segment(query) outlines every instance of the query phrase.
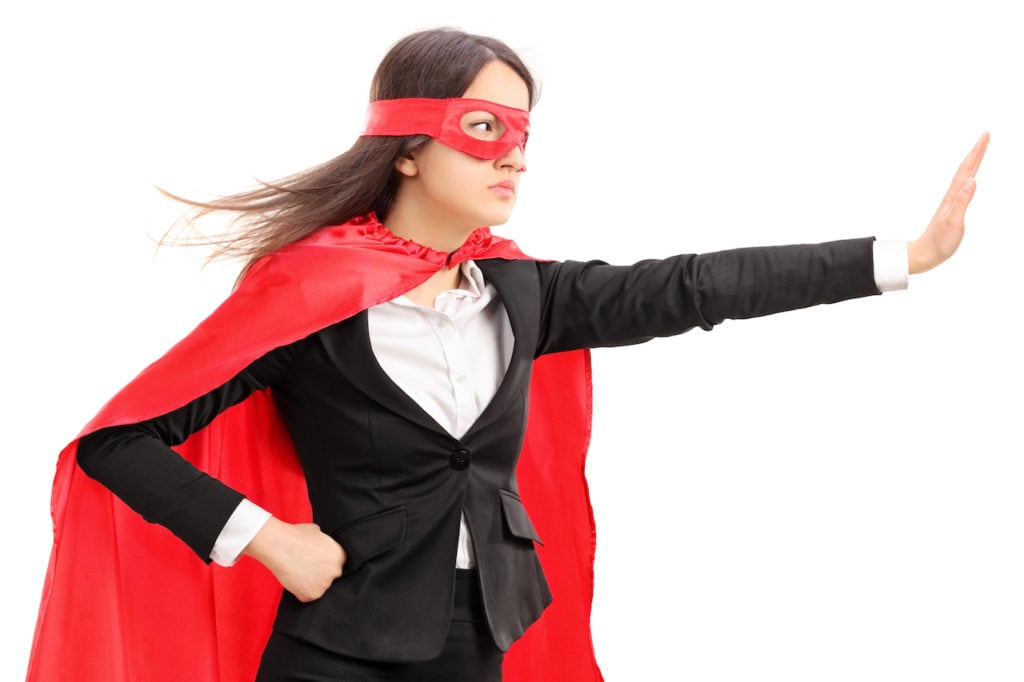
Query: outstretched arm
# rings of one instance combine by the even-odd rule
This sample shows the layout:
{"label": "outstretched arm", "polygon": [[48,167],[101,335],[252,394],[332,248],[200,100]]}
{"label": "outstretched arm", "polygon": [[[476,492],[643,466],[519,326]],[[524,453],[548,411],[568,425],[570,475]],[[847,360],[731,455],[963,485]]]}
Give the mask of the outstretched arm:
{"label": "outstretched arm", "polygon": [[934,216],[922,235],[917,240],[907,243],[909,274],[917,274],[931,269],[944,262],[956,251],[963,237],[965,212],[973,196],[976,186],[975,177],[985,153],[990,137],[986,131],[980,138],[960,165],[947,192]]}

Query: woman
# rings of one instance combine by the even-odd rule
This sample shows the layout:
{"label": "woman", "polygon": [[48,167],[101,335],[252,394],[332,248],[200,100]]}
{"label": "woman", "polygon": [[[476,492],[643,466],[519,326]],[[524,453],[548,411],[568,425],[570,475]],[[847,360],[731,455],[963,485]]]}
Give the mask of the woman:
{"label": "woman", "polygon": [[[536,263],[483,227],[508,220],[517,194],[535,89],[527,68],[509,48],[492,39],[442,29],[414,34],[396,44],[377,70],[364,137],[339,158],[290,179],[199,208],[240,212],[245,230],[220,245],[222,253],[249,259],[238,289],[216,313],[111,401],[64,453],[55,488],[56,542],[28,678],[149,679],[404,679],[485,680],[508,679],[599,679],[587,633],[592,532],[581,473],[588,417],[586,348],[634,343],[723,322],[877,293],[944,261],[956,250],[988,136],[983,136],[960,168],[941,207],[921,238],[906,245],[862,239],[818,245],[738,250],[616,267],[598,263]],[[267,642],[273,584],[249,562],[212,574],[180,550],[186,546],[205,561],[231,566],[243,554],[258,560],[284,589]],[[169,528],[184,545],[142,530],[131,512],[75,469],[71,459],[145,518]],[[80,622],[116,595],[117,606],[83,632]]]}

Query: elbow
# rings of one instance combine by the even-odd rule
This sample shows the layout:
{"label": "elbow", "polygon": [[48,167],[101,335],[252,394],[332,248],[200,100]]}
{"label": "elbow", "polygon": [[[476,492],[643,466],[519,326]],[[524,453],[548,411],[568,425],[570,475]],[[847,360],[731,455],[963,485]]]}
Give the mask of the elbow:
{"label": "elbow", "polygon": [[124,452],[136,440],[147,436],[142,433],[117,427],[112,427],[93,432],[81,437],[78,441],[76,451],[76,460],[79,466],[87,475],[102,482],[110,476],[105,475],[118,467],[116,460],[119,452]]}

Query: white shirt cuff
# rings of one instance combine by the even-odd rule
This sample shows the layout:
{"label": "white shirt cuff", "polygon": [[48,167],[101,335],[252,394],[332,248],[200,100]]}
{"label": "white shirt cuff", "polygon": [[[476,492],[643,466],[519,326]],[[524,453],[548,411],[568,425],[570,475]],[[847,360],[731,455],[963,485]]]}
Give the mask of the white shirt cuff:
{"label": "white shirt cuff", "polygon": [[875,283],[879,291],[882,292],[907,289],[909,282],[909,270],[906,241],[893,240],[875,240],[873,244],[874,268]]}
{"label": "white shirt cuff", "polygon": [[245,548],[262,528],[272,515],[268,512],[247,499],[243,499],[229,518],[219,535],[210,554],[211,560],[221,566],[230,567],[237,562]]}

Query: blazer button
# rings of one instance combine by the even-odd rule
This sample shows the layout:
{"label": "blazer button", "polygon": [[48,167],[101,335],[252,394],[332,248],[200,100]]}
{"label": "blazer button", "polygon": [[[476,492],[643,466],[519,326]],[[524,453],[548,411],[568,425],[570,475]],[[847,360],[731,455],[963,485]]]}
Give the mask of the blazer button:
{"label": "blazer button", "polygon": [[464,449],[458,449],[450,457],[449,463],[452,469],[459,471],[466,469],[470,464],[472,456],[468,450]]}

